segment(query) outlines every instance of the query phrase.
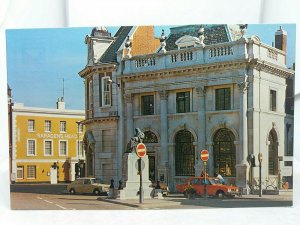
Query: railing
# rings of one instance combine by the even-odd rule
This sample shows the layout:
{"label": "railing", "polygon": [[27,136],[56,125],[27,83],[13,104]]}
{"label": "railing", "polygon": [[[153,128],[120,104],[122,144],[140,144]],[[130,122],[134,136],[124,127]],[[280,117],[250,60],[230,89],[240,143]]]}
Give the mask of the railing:
{"label": "railing", "polygon": [[193,52],[191,51],[187,52],[185,52],[179,53],[171,54],[171,62],[174,63],[178,61],[189,61],[193,60]]}
{"label": "railing", "polygon": [[236,42],[231,42],[208,45],[203,48],[199,46],[186,49],[174,50],[163,53],[157,53],[145,55],[134,56],[130,59],[125,60],[125,66],[122,74],[127,74],[171,69],[178,67],[186,67],[196,65],[200,65],[244,59],[248,57],[258,58],[265,61],[274,63],[274,59],[279,66],[285,66],[284,56],[284,52],[273,48],[267,45],[260,43],[251,42],[246,43],[242,41],[234,41]]}
{"label": "railing", "polygon": [[219,46],[221,47],[217,47],[209,49],[209,56],[210,58],[214,57],[225,56],[229,55],[233,55],[233,50],[232,46]]}
{"label": "railing", "polygon": [[150,57],[150,58],[139,59],[135,60],[135,64],[136,68],[143,67],[151,66],[155,66],[155,64],[156,62],[154,57]]}

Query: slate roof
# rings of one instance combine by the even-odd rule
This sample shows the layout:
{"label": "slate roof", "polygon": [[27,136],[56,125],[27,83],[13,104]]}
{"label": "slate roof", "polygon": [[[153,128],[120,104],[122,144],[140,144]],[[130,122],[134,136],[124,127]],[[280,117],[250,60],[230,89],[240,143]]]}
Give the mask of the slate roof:
{"label": "slate roof", "polygon": [[[204,43],[205,45],[209,45],[218,43],[222,43],[231,41],[229,30],[227,26],[228,25],[203,25],[204,27],[204,34],[205,38]],[[188,25],[186,26],[182,26],[178,27],[170,28],[170,33],[166,41],[166,50],[168,51],[173,50],[177,50],[178,48],[176,44],[175,43],[179,38],[185,35],[193,36],[194,37],[198,37],[198,32],[201,26],[202,25]]]}
{"label": "slate roof", "polygon": [[115,39],[103,54],[97,63],[113,63],[117,62],[117,55],[116,53],[124,41],[127,37],[133,26],[121,26],[114,36],[115,38]]}

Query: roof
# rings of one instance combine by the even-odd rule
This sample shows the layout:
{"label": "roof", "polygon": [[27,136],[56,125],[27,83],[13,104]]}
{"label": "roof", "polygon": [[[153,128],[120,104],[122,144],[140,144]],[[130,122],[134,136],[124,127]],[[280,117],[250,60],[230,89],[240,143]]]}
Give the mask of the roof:
{"label": "roof", "polygon": [[173,50],[177,50],[178,48],[176,44],[175,43],[178,39],[185,35],[193,36],[194,37],[198,37],[198,32],[201,26],[205,27],[204,28],[204,37],[205,35],[204,44],[207,45],[228,42],[232,41],[232,36],[235,34],[232,32],[235,28],[231,26],[221,24],[219,25],[189,25],[171,28],[170,29],[170,34],[167,39],[166,42],[166,48],[168,51]]}
{"label": "roof", "polygon": [[118,50],[124,41],[127,37],[133,26],[121,26],[114,36],[115,38],[115,39],[103,54],[97,63],[113,63],[117,62],[117,54],[116,54]]}

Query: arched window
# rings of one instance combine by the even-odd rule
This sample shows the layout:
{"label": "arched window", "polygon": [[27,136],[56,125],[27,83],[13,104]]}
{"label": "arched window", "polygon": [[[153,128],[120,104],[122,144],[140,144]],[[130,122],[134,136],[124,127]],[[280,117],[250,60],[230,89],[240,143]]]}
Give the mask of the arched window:
{"label": "arched window", "polygon": [[151,131],[144,131],[145,137],[143,141],[145,143],[158,143],[158,139],[156,135]]}
{"label": "arched window", "polygon": [[229,129],[223,128],[219,130],[215,133],[214,140],[214,150],[213,154],[214,158],[214,164],[215,172],[219,173],[223,176],[235,176],[236,154],[234,142],[235,138],[233,134]]}
{"label": "arched window", "polygon": [[277,134],[274,128],[270,131],[269,135],[269,139],[270,143],[269,148],[268,165],[269,175],[277,175],[278,173],[278,141]]}
{"label": "arched window", "polygon": [[193,136],[189,131],[185,130],[181,130],[176,134],[175,139],[175,175],[178,176],[194,176],[195,172],[194,166],[195,160],[195,152],[193,144],[194,140]]}

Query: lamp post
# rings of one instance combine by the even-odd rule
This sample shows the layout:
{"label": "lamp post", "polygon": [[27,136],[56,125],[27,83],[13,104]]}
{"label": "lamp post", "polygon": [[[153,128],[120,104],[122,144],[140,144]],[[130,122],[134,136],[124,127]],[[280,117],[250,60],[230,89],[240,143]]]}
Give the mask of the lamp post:
{"label": "lamp post", "polygon": [[81,177],[81,167],[80,156],[79,152],[80,154],[80,146],[79,141],[80,143],[79,135],[79,131],[81,123],[81,121],[76,121],[77,127],[77,148],[78,164],[79,169],[78,172],[78,177]]}
{"label": "lamp post", "polygon": [[258,154],[259,166],[259,197],[262,197],[262,176],[261,171],[262,167],[261,163],[262,165],[262,160],[263,156],[262,158],[262,153],[260,153]]}

